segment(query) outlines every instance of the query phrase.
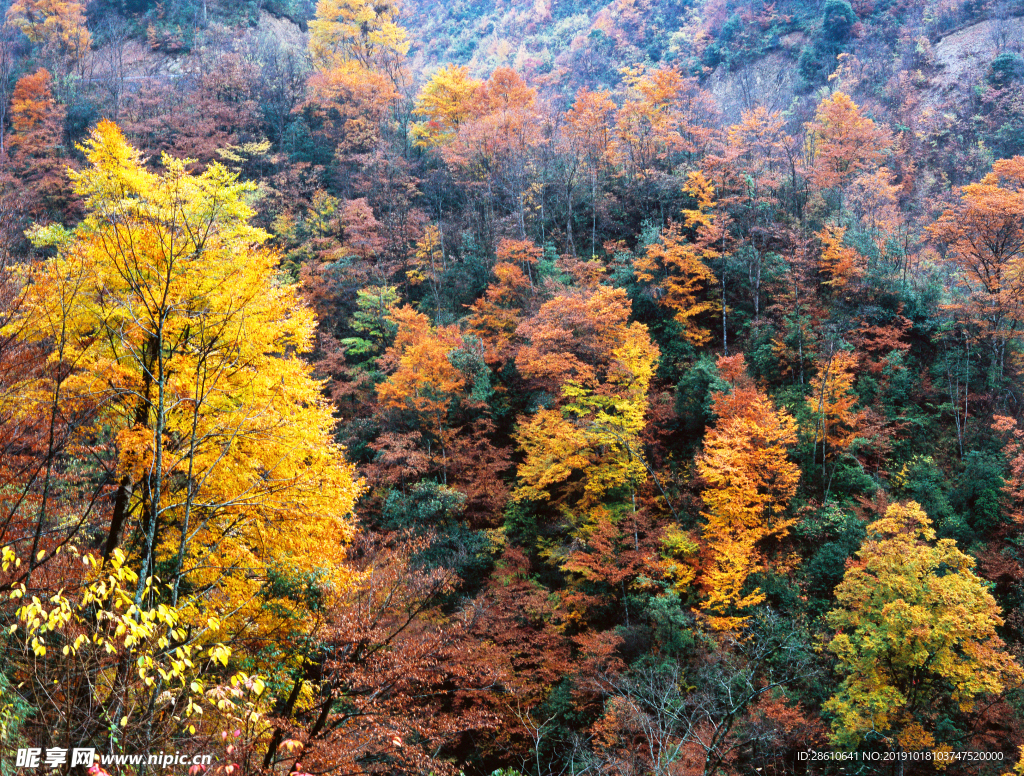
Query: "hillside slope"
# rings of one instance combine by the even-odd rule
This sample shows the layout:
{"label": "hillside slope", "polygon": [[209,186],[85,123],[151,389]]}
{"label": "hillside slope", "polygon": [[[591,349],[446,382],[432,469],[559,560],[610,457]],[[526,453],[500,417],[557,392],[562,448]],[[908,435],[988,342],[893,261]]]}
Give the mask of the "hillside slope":
{"label": "hillside slope", "polygon": [[91,776],[148,776],[153,770],[109,758],[162,750],[193,776],[843,776],[911,776],[1024,774],[1024,3],[951,0],[589,0],[570,2],[335,0],[14,0],[0,35],[0,763],[100,756]]}

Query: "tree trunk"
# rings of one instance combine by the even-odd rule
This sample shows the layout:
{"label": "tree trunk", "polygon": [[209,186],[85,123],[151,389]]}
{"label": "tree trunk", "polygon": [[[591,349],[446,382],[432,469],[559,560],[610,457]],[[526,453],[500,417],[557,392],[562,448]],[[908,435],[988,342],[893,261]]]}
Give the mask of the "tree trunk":
{"label": "tree trunk", "polygon": [[723,354],[729,356],[727,337],[727,317],[726,294],[726,274],[723,268],[721,287],[722,324],[722,332]]}

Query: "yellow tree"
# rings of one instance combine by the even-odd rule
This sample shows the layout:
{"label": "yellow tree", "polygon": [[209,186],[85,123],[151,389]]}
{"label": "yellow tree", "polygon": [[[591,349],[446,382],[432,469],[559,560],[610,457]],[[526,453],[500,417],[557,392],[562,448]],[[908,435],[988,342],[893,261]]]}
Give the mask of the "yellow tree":
{"label": "yellow tree", "polygon": [[624,486],[634,488],[647,477],[640,438],[645,424],[648,392],[659,351],[650,340],[645,325],[634,323],[625,329],[622,344],[611,352],[612,360],[606,382],[594,389],[569,380],[562,387],[561,408],[540,410],[520,427],[516,437],[526,458],[518,469],[519,484],[514,498],[563,503],[587,512],[597,506],[608,491]]}
{"label": "yellow tree", "polygon": [[418,146],[430,148],[448,143],[457,133],[460,126],[473,116],[476,94],[484,82],[470,77],[468,67],[449,64],[439,69],[424,86],[416,100],[415,115],[422,117],[422,121],[415,124],[411,130]]}
{"label": "yellow tree", "polygon": [[399,23],[400,5],[392,0],[372,3],[367,0],[318,0],[316,16],[309,24],[309,55],[315,70],[308,81],[313,102],[332,106],[343,119],[343,132],[359,143],[375,138],[389,111],[396,102],[405,85],[405,58],[410,46],[406,31]]}
{"label": "yellow tree", "polygon": [[[88,740],[90,745],[101,744],[106,733],[112,751],[149,749],[156,741],[164,745],[180,745],[197,738],[197,727],[224,720],[211,696],[204,695],[230,661],[231,649],[220,643],[195,644],[185,631],[197,622],[184,623],[178,608],[164,604],[136,606],[134,598],[138,577],[127,565],[119,548],[105,564],[95,555],[66,544],[53,560],[58,568],[60,589],[50,595],[30,595],[24,583],[14,585],[6,598],[15,612],[5,645],[5,671],[19,683],[0,703],[0,733],[9,718],[9,701],[23,698],[46,699],[33,709],[30,727],[45,730],[46,741]],[[0,554],[0,576],[16,575],[23,562],[13,547],[5,546]],[[166,698],[155,724],[151,699],[163,692]],[[218,618],[210,616],[203,624],[208,634],[219,630]]]}
{"label": "yellow tree", "polygon": [[85,5],[77,0],[16,0],[9,8],[6,16],[7,22],[23,32],[31,43],[41,46],[43,59],[62,76],[70,72],[74,65],[82,59],[89,49],[91,38],[86,26]]}
{"label": "yellow tree", "polygon": [[[650,472],[640,437],[646,425],[649,387],[660,354],[641,323],[626,324],[624,318],[615,325],[614,339],[594,380],[579,381],[568,378],[562,385],[557,406],[543,409],[520,421],[515,437],[523,456],[512,499],[534,501],[554,508],[568,534],[565,542],[548,542],[543,552],[569,575],[570,590],[562,597],[570,620],[584,617],[595,601],[588,587],[599,582],[624,591],[627,577],[636,576],[639,551],[636,538],[639,525],[636,494]],[[630,548],[622,555],[618,549]],[[559,304],[558,298],[547,304]]]}
{"label": "yellow tree", "polygon": [[628,322],[630,308],[624,290],[600,286],[588,292],[560,295],[545,303],[534,317],[519,326],[519,335],[530,340],[520,348],[516,362],[524,377],[558,395],[557,406],[541,410],[521,422],[516,438],[524,454],[514,498],[548,502],[586,516],[595,513],[607,493],[619,488],[633,489],[646,479],[647,469],[639,439],[646,421],[648,391],[659,353],[643,324]]}
{"label": "yellow tree", "polygon": [[[33,240],[56,247],[56,257],[29,270],[18,325],[30,341],[62,340],[76,370],[64,380],[67,390],[101,400],[88,442],[114,452],[110,475],[115,495],[102,557],[109,560],[120,545],[131,548],[128,557],[138,581],[133,599],[136,607],[155,595],[147,580],[157,572],[169,586],[168,603],[181,611],[183,625],[200,625],[211,615],[221,615],[230,637],[271,658],[272,670],[287,670],[285,641],[309,613],[299,599],[275,597],[270,580],[295,576],[319,579],[322,585],[344,584],[341,567],[351,511],[361,488],[341,448],[332,441],[333,417],[309,366],[298,357],[312,346],[315,317],[277,273],[278,255],[262,246],[270,236],[249,223],[254,213],[246,202],[252,187],[215,162],[199,176],[188,173],[190,161],[163,156],[164,173],[149,172],[114,123],[103,121],[82,148],[87,165],[70,176],[88,214],[71,233],[57,226],[34,230]],[[25,385],[24,402],[44,402],[54,391],[44,382]]]}
{"label": "yellow tree", "polygon": [[706,596],[700,607],[708,614],[711,627],[720,630],[729,630],[742,624],[746,618],[744,612],[765,599],[759,589],[745,592],[747,577],[762,568],[760,544],[770,538],[783,538],[794,521],[782,517],[799,481],[799,467],[788,459],[787,448],[796,443],[796,422],[788,412],[775,408],[770,398],[757,388],[747,374],[743,355],[719,358],[720,373],[731,383],[731,391],[714,393],[714,411],[718,418],[714,427],[706,434],[703,452],[697,461],[697,470],[706,485],[701,495],[705,505],[704,547],[702,551],[700,584]]}
{"label": "yellow tree", "polygon": [[406,271],[406,277],[411,285],[427,284],[434,299],[435,318],[439,321],[442,312],[441,305],[441,294],[445,273],[448,269],[442,234],[438,225],[429,224],[416,244],[415,252],[410,261],[412,268]]}
{"label": "yellow tree", "polygon": [[952,707],[969,714],[979,699],[998,694],[1021,683],[1024,671],[1006,651],[996,629],[1003,624],[999,608],[983,580],[974,573],[974,560],[959,550],[954,540],[937,538],[928,517],[916,502],[890,505],[883,518],[867,526],[868,537],[836,590],[837,607],[828,616],[828,624],[838,632],[829,645],[845,678],[824,709],[833,715],[832,738],[836,746],[853,747],[872,737],[896,750],[940,750],[958,742],[938,740],[936,723],[940,710]]}
{"label": "yellow tree", "polygon": [[315,18],[309,22],[310,35],[309,50],[314,66],[322,70],[338,68],[355,68],[386,73],[397,86],[401,66],[410,46],[406,31],[399,23],[401,9],[399,3],[392,0],[371,3],[366,0],[319,0]]}

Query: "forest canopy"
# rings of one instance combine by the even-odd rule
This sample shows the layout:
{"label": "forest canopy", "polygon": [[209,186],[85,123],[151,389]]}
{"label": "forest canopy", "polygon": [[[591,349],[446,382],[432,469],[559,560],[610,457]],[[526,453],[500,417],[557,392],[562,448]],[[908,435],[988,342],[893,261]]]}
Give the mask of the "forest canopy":
{"label": "forest canopy", "polygon": [[1024,41],[1022,3],[589,0],[580,3],[150,0],[17,0],[3,4],[0,60],[0,776],[33,771],[142,776],[163,767],[148,754],[175,752],[173,767],[192,776],[359,775],[462,776],[835,774],[1024,773]]}

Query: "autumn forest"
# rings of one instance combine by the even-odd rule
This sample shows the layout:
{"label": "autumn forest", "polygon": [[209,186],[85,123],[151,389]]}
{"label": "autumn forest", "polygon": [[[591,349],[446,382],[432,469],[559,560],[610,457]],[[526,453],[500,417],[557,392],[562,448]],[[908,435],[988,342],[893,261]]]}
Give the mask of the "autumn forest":
{"label": "autumn forest", "polygon": [[[0,774],[252,776],[740,776],[798,774],[1024,774],[1024,3],[1018,0],[463,0],[5,0],[0,31]],[[171,768],[144,759],[162,751],[179,757]]]}

